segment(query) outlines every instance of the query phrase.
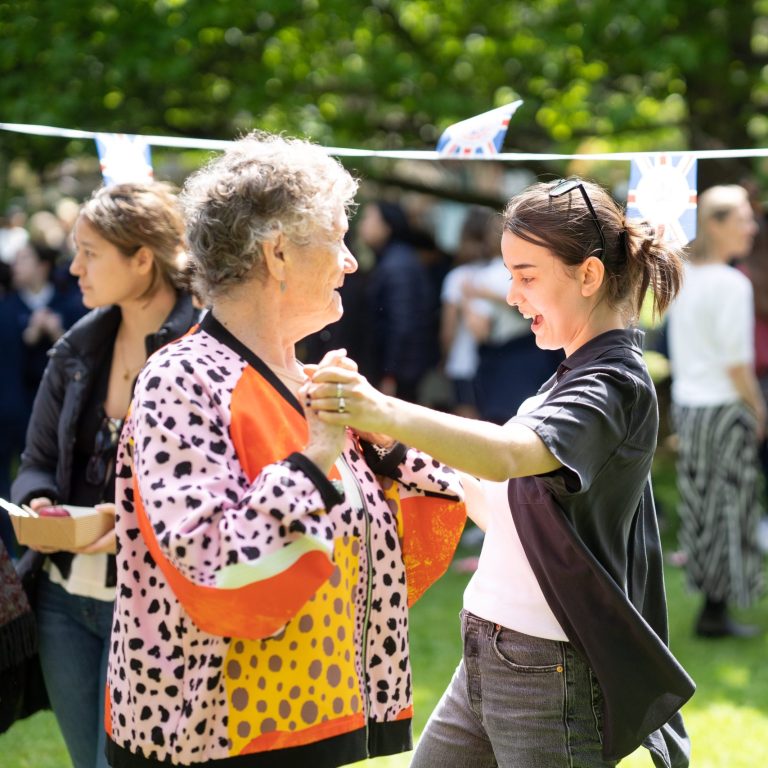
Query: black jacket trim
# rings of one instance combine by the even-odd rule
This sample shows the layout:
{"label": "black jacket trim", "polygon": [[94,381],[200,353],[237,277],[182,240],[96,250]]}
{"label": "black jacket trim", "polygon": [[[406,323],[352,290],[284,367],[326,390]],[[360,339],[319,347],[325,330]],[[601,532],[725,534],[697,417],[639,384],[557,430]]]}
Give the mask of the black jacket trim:
{"label": "black jacket trim", "polygon": [[400,475],[398,468],[404,459],[408,449],[407,445],[397,442],[385,456],[380,456],[371,443],[361,438],[360,443],[365,461],[370,468],[375,474],[380,475],[394,479],[398,479]]}
{"label": "black jacket trim", "polygon": [[338,488],[307,456],[301,453],[294,452],[285,459],[289,464],[303,472],[315,485],[320,493],[325,509],[329,510],[334,506],[342,502],[345,497],[340,485]]}
{"label": "black jacket trim", "polygon": [[373,757],[395,754],[412,749],[411,719],[381,723],[369,723],[367,750],[366,745],[366,729],[361,729],[302,746],[230,757],[191,764],[183,764],[131,752],[107,737],[106,748],[107,759],[112,768],[192,768],[203,764],[208,768],[295,768],[299,766],[310,766],[314,768],[333,768]]}
{"label": "black jacket trim", "polygon": [[234,351],[261,375],[304,417],[304,412],[298,400],[282,381],[267,364],[239,340],[214,317],[210,310],[199,324],[201,329]]}
{"label": "black jacket trim", "polygon": [[381,723],[369,721],[368,736],[368,751],[370,757],[376,757],[396,754],[413,749],[411,718],[401,720]]}

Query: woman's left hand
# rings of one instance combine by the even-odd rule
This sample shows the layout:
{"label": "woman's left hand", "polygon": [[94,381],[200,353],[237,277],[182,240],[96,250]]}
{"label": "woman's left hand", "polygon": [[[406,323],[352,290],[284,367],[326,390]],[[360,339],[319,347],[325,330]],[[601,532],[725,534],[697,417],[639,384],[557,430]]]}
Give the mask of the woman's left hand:
{"label": "woman's left hand", "polygon": [[[99,553],[116,554],[116,534],[113,522],[113,527],[95,541],[88,545],[77,548],[72,548],[70,551],[77,554],[95,554]],[[114,503],[103,503],[95,506],[95,508],[106,514],[110,514],[114,517],[116,509]]]}

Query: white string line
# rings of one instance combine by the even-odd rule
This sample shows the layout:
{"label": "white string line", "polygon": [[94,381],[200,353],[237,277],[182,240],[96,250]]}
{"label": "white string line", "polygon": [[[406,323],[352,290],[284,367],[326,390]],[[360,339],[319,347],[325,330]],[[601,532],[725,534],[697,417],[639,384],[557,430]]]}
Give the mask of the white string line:
{"label": "white string line", "polygon": [[[443,155],[435,151],[405,150],[373,150],[338,147],[324,147],[328,154],[341,157],[372,157],[394,159],[464,161],[468,160],[491,161],[539,161],[586,160],[631,161],[641,157],[653,157],[664,154],[702,159],[768,157],[768,148],[712,150],[671,150],[601,153],[542,153],[508,152],[482,156],[472,155]],[[233,140],[219,140],[147,135],[140,135],[149,145],[156,146],[223,151],[233,144]],[[0,124],[0,130],[35,135],[80,139],[95,139],[99,133],[116,133],[87,131],[28,124],[4,123]]]}

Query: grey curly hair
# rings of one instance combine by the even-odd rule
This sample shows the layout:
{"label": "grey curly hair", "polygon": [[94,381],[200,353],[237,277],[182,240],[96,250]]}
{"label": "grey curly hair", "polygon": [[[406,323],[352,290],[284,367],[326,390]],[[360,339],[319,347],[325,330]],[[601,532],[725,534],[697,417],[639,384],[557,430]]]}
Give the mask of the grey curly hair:
{"label": "grey curly hair", "polygon": [[280,233],[299,245],[306,245],[326,232],[330,235],[340,205],[350,212],[358,184],[345,168],[322,148],[309,142],[261,132],[253,132],[235,142],[231,148],[188,178],[180,196],[186,217],[187,237],[193,263],[193,283],[199,294],[207,299],[214,298],[253,273],[264,275],[263,243]]}

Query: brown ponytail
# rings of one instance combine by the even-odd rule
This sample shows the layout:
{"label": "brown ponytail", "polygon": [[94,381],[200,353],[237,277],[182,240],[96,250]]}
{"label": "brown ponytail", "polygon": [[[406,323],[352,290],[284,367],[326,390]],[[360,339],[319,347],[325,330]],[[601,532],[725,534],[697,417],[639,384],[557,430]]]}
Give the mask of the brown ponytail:
{"label": "brown ponytail", "polygon": [[640,312],[647,290],[652,289],[654,316],[658,317],[665,311],[679,291],[682,281],[682,260],[681,251],[665,244],[656,231],[645,223],[638,220],[625,220],[624,228],[627,245],[627,273],[630,283],[636,285],[634,307],[636,315]]}
{"label": "brown ponytail", "polygon": [[547,248],[567,266],[576,267],[591,255],[601,259],[605,266],[605,282],[604,297],[614,308],[627,310],[630,322],[636,322],[648,288],[653,291],[654,313],[661,314],[679,291],[682,279],[682,259],[679,251],[667,245],[644,223],[626,220],[624,211],[602,187],[594,183],[578,179],[593,206],[599,229],[580,192],[575,188],[569,193],[554,197],[549,194],[554,185],[542,183],[533,185],[511,199],[504,213],[504,228],[521,238]]}

